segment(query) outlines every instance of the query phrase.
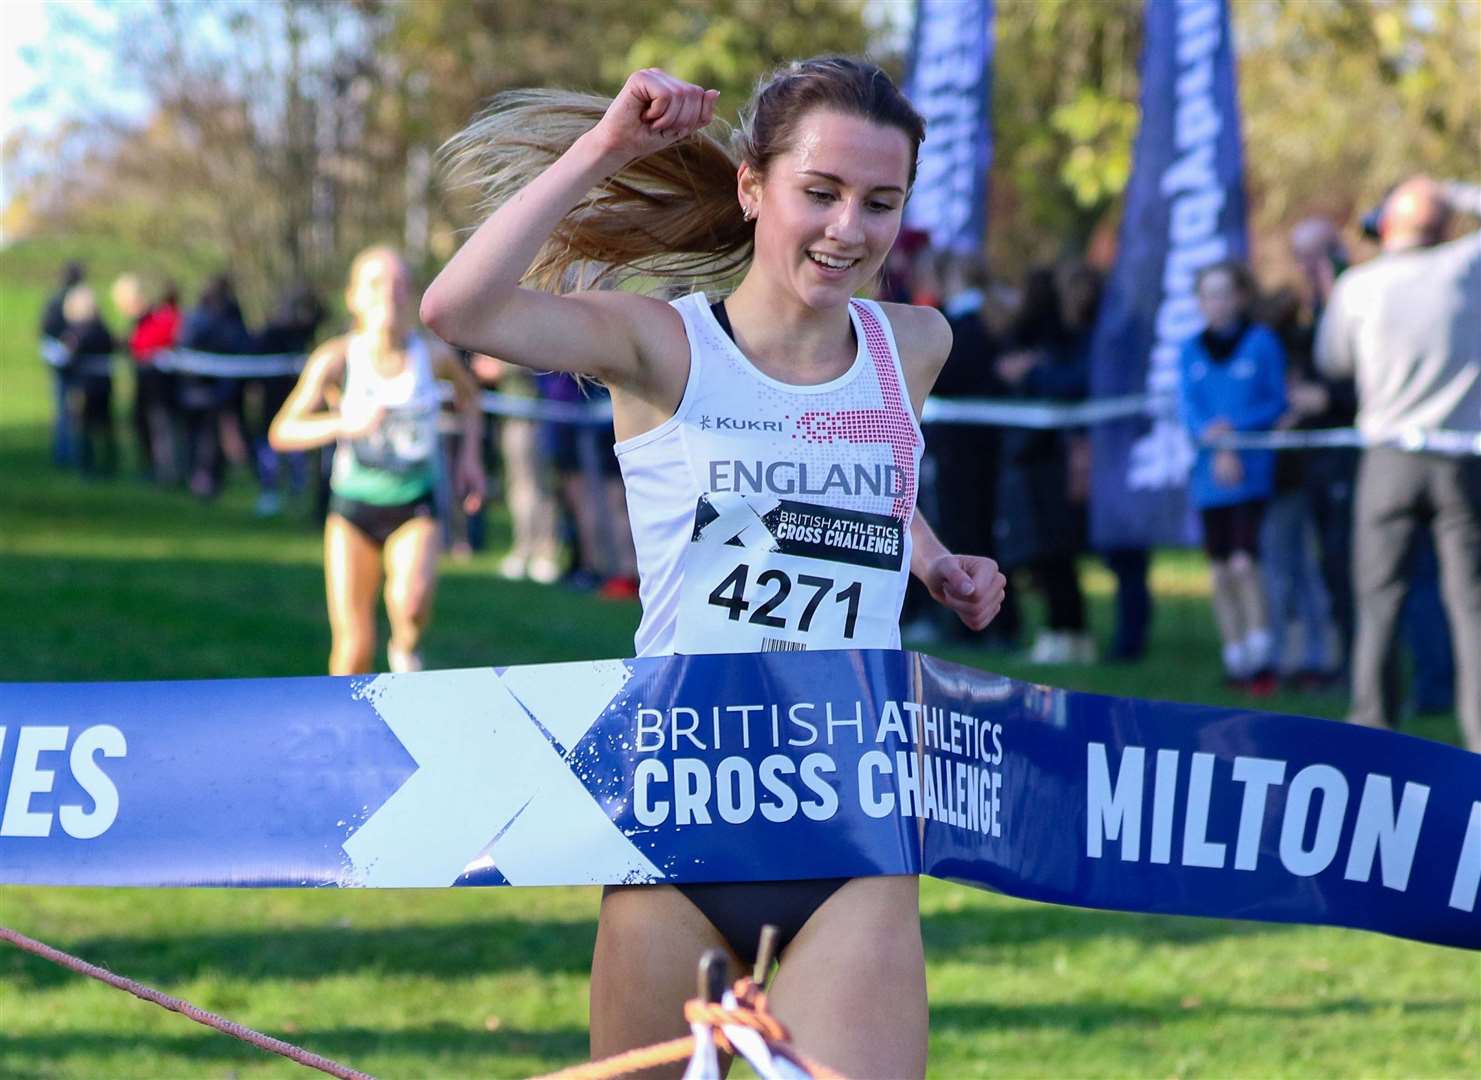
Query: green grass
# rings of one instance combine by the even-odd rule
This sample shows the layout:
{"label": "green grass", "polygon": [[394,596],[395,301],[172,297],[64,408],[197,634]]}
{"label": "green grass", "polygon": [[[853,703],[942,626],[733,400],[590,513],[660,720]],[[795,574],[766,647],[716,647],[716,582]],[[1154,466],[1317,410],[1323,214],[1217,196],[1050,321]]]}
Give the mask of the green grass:
{"label": "green grass", "polygon": [[[931,1071],[934,1076],[1466,1077],[1481,1073],[1481,960],[1474,955],[1349,931],[1105,913],[1026,903],[929,880],[921,896],[932,1013]],[[575,1062],[585,1055],[585,981],[598,895],[592,889],[389,891],[0,889],[0,922],[239,1020],[384,1077],[521,1076]],[[46,280],[6,262],[0,274],[0,609],[7,613],[0,676],[9,680],[183,678],[320,673],[327,650],[318,537],[302,504],[273,522],[251,515],[252,492],[239,480],[212,506],[131,479],[92,483],[52,471],[46,457],[47,387],[31,339]],[[0,951],[0,1077],[257,1077],[301,1075],[299,1068],[9,948]],[[498,551],[447,567],[426,655],[437,667],[627,655],[637,608],[500,580],[492,572]],[[1167,552],[1153,568],[1160,604],[1148,663],[1045,670],[953,649],[934,650],[948,658],[1074,688],[1190,701],[1236,703],[1220,686],[1204,568],[1198,557]],[[1336,696],[1276,698],[1271,708],[1337,717],[1344,702]],[[1104,631],[1110,588],[1106,574],[1086,565],[1094,621]],[[1422,719],[1415,732],[1454,741],[1453,717]]]}

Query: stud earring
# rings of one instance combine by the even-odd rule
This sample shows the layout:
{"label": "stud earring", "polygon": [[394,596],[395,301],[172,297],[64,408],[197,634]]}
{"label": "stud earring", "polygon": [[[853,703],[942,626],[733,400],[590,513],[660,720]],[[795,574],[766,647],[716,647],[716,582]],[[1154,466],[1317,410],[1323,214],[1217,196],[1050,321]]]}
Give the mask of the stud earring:
{"label": "stud earring", "polygon": [[749,205],[745,205],[742,209],[743,220],[749,222],[754,220],[756,212],[753,206]]}

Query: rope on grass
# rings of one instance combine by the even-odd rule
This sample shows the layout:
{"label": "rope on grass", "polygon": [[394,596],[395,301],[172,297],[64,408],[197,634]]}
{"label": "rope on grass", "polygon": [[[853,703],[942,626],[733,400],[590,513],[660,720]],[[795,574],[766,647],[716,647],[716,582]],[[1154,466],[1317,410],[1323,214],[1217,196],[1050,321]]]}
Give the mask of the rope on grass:
{"label": "rope on grass", "polygon": [[[21,950],[170,1010],[222,1033],[342,1080],[375,1080],[369,1075],[249,1028],[93,964],[1,925],[0,938]],[[843,1080],[840,1074],[808,1059],[789,1046],[789,1032],[769,1010],[764,992],[749,978],[742,978],[733,986],[734,1007],[730,1007],[696,998],[685,1003],[685,1019],[693,1025],[709,1025],[717,1048],[734,1055],[739,1053],[723,1031],[727,1027],[744,1027],[756,1031],[774,1054],[787,1058],[816,1080]],[[548,1074],[538,1080],[607,1080],[690,1058],[697,1040],[692,1035]]]}
{"label": "rope on grass", "polygon": [[93,978],[237,1039],[287,1058],[299,1064],[345,1080],[374,1080],[369,1075],[201,1009],[185,1001],[165,994],[23,935],[7,927],[0,926],[0,939],[8,942],[20,949],[73,971]]}

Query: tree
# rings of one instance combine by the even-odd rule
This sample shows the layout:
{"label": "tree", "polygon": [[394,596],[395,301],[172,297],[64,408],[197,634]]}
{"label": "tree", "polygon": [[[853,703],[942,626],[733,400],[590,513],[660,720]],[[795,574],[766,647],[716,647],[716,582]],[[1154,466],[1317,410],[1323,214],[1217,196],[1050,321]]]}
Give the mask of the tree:
{"label": "tree", "polygon": [[[704,4],[676,4],[669,0],[629,0],[621,5],[578,0],[476,0],[470,3],[415,3],[398,6],[382,45],[382,60],[391,70],[416,72],[421,79],[412,97],[411,140],[433,148],[462,127],[498,91],[531,86],[565,87],[614,95],[632,69],[659,65],[683,78],[721,89],[720,115],[733,120],[760,75],[783,60],[820,52],[865,52],[870,38],[863,3],[853,0],[717,0]],[[434,183],[430,251],[434,262],[447,259],[456,244],[457,229],[471,225],[471,199]]]}
{"label": "tree", "polygon": [[[450,3],[380,0],[155,0],[117,7],[112,51],[153,103],[146,122],[123,123],[100,103],[46,140],[9,139],[3,164],[14,191],[7,228],[96,229],[234,270],[250,307],[260,312],[281,285],[302,277],[336,292],[350,254],[371,241],[400,243],[429,272],[449,256],[474,215],[462,193],[444,188],[434,154],[497,91],[522,86],[564,86],[613,94],[631,69],[655,64],[722,90],[721,115],[732,120],[760,75],[783,59],[826,52],[869,52],[898,74],[897,42],[876,17],[899,12],[853,0],[462,0]],[[1318,209],[1346,219],[1408,171],[1476,177],[1481,132],[1481,4],[1474,0],[1241,0],[1233,5],[1256,252],[1275,252],[1283,225]],[[1129,173],[1137,121],[1143,0],[996,0],[993,175],[988,240],[992,264],[1007,277],[1109,235]]]}
{"label": "tree", "polygon": [[[1393,182],[1417,170],[1451,178],[1481,175],[1481,2],[1470,0],[1238,0],[1232,6],[1254,248],[1263,270],[1280,268],[1284,229],[1301,216],[1318,211],[1347,222],[1376,201]],[[994,116],[995,156],[988,245],[994,266],[1012,275],[1029,262],[1081,251],[1093,233],[1110,225],[1129,174],[1138,114],[1142,0],[998,0]]]}
{"label": "tree", "polygon": [[[624,53],[605,64],[608,80],[619,84],[630,70],[659,65],[681,78],[720,90],[719,114],[733,121],[760,78],[782,62],[822,54],[864,54],[870,52],[873,34],[864,17],[864,4],[857,2],[841,3],[836,0],[773,0],[768,4],[749,0],[716,0],[701,7],[649,1],[650,19],[647,28]],[[898,56],[875,57],[890,66],[898,63]]]}
{"label": "tree", "polygon": [[[341,135],[357,125],[370,83],[363,76],[373,63],[377,16],[372,5],[326,5],[305,0],[260,4],[237,0],[185,3],[119,5],[111,46],[116,66],[146,93],[152,106],[144,122],[120,120],[100,109],[61,132],[66,165],[32,186],[52,221],[65,228],[103,233],[143,250],[165,250],[189,264],[230,268],[249,307],[261,313],[285,284],[303,280],[326,284],[342,272],[344,252],[368,233],[380,233],[386,219],[378,169],[355,166],[369,144],[348,145]],[[346,179],[359,179],[365,200],[353,203],[338,196]],[[368,228],[345,230],[347,205],[355,205]]]}
{"label": "tree", "polygon": [[1098,224],[1115,207],[1130,175],[1132,143],[1139,114],[1137,104],[1142,0],[997,0],[993,116],[994,136],[993,199],[989,214],[989,253],[995,266],[1021,270],[1025,264],[1084,250]]}
{"label": "tree", "polygon": [[1375,203],[1393,183],[1417,171],[1470,180],[1481,178],[1481,4],[1473,0],[1256,0],[1235,6],[1253,233],[1266,239],[1263,262],[1271,263],[1283,248],[1283,229],[1300,217],[1317,211],[1347,222]]}

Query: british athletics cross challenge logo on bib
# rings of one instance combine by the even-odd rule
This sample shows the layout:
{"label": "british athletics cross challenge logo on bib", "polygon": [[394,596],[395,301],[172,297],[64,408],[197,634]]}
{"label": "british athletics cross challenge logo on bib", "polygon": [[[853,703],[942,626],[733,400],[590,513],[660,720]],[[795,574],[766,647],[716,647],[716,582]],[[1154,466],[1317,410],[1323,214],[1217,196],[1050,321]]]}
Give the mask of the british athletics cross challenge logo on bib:
{"label": "british athletics cross challenge logo on bib", "polygon": [[698,498],[693,534],[685,556],[683,585],[674,649],[683,654],[843,649],[892,640],[896,624],[895,596],[905,556],[905,526],[893,516],[758,495],[712,492]]}

